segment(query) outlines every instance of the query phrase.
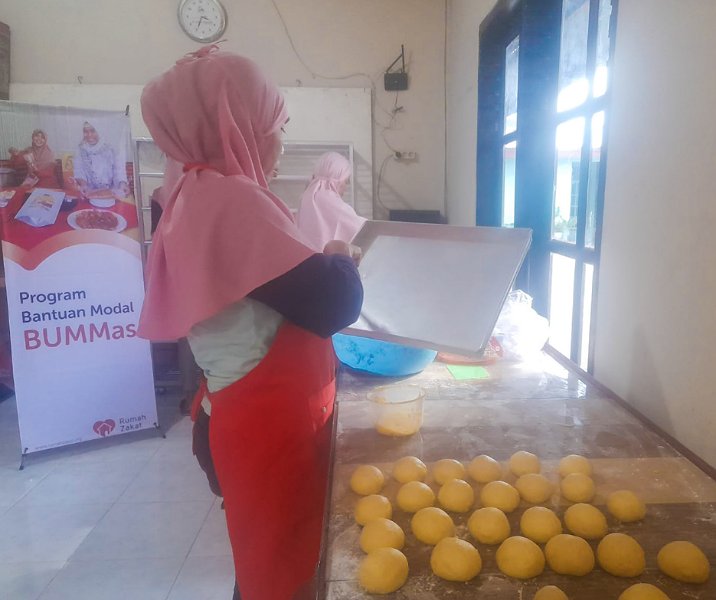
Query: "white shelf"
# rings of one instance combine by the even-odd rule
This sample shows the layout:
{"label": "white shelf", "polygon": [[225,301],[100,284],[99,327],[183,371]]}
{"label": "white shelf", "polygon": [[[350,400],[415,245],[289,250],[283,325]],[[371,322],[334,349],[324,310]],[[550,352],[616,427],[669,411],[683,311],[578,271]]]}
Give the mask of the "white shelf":
{"label": "white shelf", "polygon": [[311,177],[307,176],[295,175],[280,175],[280,174],[274,178],[273,177],[273,181],[301,182],[305,182],[307,183],[311,181]]}
{"label": "white shelf", "polygon": [[[328,152],[335,152],[345,157],[351,165],[351,173],[355,171],[353,159],[353,144],[345,142],[315,142],[287,141],[283,144],[284,152],[280,160],[279,171],[283,171],[272,182],[283,192],[278,194],[295,214],[297,202],[306,184],[310,182],[314,166],[321,155]],[[135,192],[139,209],[140,223],[140,238],[144,247],[151,245],[151,235],[146,229],[143,216],[152,210],[142,188],[142,178],[162,178],[164,174],[161,170],[164,157],[150,138],[135,138]],[[344,195],[345,202],[355,208],[354,175],[352,177]]]}

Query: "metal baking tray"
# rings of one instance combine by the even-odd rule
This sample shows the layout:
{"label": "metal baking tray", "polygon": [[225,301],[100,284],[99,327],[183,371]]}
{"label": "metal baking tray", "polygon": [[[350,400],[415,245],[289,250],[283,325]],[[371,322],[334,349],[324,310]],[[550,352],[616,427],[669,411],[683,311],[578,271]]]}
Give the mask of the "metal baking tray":
{"label": "metal baking tray", "polygon": [[342,333],[478,357],[487,345],[504,302],[514,282],[531,243],[531,229],[472,227],[381,221],[367,221],[351,243],[362,248],[363,256],[359,268],[364,288],[364,302],[360,318]]}

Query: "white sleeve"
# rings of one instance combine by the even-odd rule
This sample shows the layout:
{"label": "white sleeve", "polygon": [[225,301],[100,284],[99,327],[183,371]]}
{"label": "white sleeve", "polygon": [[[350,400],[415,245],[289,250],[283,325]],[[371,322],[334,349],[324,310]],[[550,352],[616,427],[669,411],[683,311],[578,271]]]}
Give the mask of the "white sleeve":
{"label": "white sleeve", "polygon": [[116,151],[112,147],[113,169],[113,178],[115,186],[121,183],[127,183],[128,178],[126,168],[126,152],[122,150]]}
{"label": "white sleeve", "polygon": [[73,175],[75,179],[87,180],[87,176],[84,170],[83,163],[80,151],[78,146],[73,155]]}

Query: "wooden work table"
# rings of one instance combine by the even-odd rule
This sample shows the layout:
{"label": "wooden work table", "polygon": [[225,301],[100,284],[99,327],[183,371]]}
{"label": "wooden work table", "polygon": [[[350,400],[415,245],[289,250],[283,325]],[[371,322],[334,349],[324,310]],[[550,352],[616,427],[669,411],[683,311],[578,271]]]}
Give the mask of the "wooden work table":
{"label": "wooden work table", "polygon": [[[357,584],[358,565],[363,556],[358,544],[360,529],[353,519],[353,509],[359,497],[347,486],[351,473],[360,464],[375,464],[387,474],[384,492],[394,505],[393,519],[406,531],[405,553],[411,571],[407,582],[399,591],[383,597],[405,600],[468,599],[531,600],[539,587],[551,584],[560,586],[571,600],[616,600],[624,589],[640,581],[655,584],[673,600],[716,600],[716,482],[652,430],[603,393],[584,382],[544,354],[528,364],[503,361],[486,367],[490,378],[457,381],[443,364],[435,362],[420,374],[406,379],[425,388],[424,423],[419,433],[405,439],[380,436],[372,427],[366,392],[376,386],[397,381],[342,369],[339,378],[337,420],[328,524],[324,545],[323,578],[319,596],[328,600],[347,600],[376,597],[364,593]],[[479,454],[487,454],[504,463],[517,450],[530,450],[542,459],[542,472],[556,484],[559,479],[555,468],[560,458],[574,452],[592,459],[597,495],[593,503],[606,512],[605,498],[612,491],[631,488],[647,503],[647,516],[641,523],[620,524],[607,514],[610,532],[624,532],[636,538],[645,550],[647,569],[638,579],[612,577],[597,566],[591,574],[581,578],[558,575],[548,568],[536,580],[520,581],[500,574],[495,561],[496,547],[477,543],[467,531],[467,515],[451,514],[457,526],[457,536],[476,545],[483,559],[482,572],[466,584],[445,582],[432,574],[429,565],[431,548],[417,541],[410,531],[410,517],[394,504],[399,484],[389,476],[394,462],[407,454],[419,457],[428,464],[443,458],[455,458],[466,463]],[[710,580],[704,585],[683,584],[669,578],[658,571],[655,557],[662,545],[675,540],[691,540],[707,554],[713,568]],[[528,505],[523,502],[509,517],[513,535],[519,535],[519,518]],[[561,518],[568,503],[555,494],[548,504]],[[478,508],[480,486],[473,482]],[[437,494],[438,487],[429,476],[427,482]],[[506,481],[514,483],[515,477],[507,474]]]}

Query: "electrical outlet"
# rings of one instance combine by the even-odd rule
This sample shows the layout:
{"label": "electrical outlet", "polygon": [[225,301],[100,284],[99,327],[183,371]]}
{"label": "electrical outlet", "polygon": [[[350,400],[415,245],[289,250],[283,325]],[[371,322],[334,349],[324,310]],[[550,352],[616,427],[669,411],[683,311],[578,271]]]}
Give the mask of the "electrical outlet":
{"label": "electrical outlet", "polygon": [[416,161],[418,157],[417,153],[412,151],[395,151],[395,159],[405,161]]}

